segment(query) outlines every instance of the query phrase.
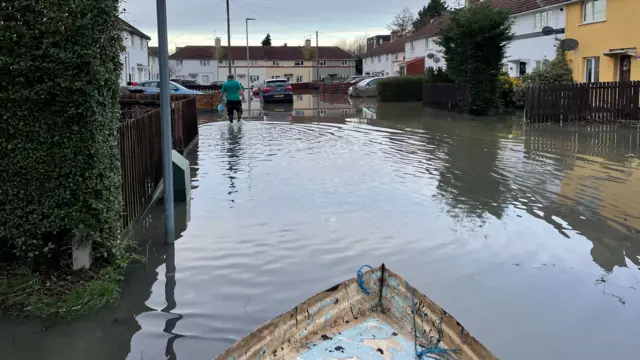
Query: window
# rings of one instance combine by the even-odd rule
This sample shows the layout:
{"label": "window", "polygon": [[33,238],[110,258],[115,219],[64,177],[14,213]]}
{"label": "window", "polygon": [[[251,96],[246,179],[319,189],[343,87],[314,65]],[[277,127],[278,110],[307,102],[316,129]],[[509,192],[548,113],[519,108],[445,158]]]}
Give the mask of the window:
{"label": "window", "polygon": [[294,63],[295,66],[302,66],[304,65],[304,61],[302,60],[296,60]]}
{"label": "window", "polygon": [[397,60],[398,60],[398,53],[394,53],[394,59]]}
{"label": "window", "polygon": [[342,60],[342,66],[349,66],[349,60]]}
{"label": "window", "polygon": [[132,34],[129,34],[129,45],[130,47],[134,47],[135,41],[134,37],[136,37]]}
{"label": "window", "polygon": [[319,60],[318,63],[319,66],[326,66],[326,60]]}
{"label": "window", "polygon": [[279,66],[279,60],[273,60],[272,63],[273,66]]}
{"label": "window", "polygon": [[548,68],[550,61],[546,59],[542,60],[536,60],[535,63],[535,69],[537,69],[539,70]]}
{"label": "window", "polygon": [[303,95],[296,95],[296,100],[302,101],[303,99]]}
{"label": "window", "polygon": [[209,80],[209,76],[207,75],[203,75],[202,78],[202,83],[206,85],[210,83]]}
{"label": "window", "polygon": [[249,66],[257,66],[257,60],[250,60],[249,62]]}
{"label": "window", "polygon": [[259,75],[250,75],[250,82],[259,82],[260,78]]}
{"label": "window", "polygon": [[425,48],[428,49],[435,49],[436,47],[436,39],[435,37],[432,37],[425,39]]}
{"label": "window", "polygon": [[140,49],[143,50],[144,50],[144,39],[142,38],[140,38]]}
{"label": "window", "polygon": [[413,41],[411,42],[410,43],[410,52],[412,52],[412,54],[415,50],[415,46]]}
{"label": "window", "polygon": [[546,11],[538,12],[534,14],[534,31],[541,31],[544,27],[549,26],[554,27],[556,21],[555,18],[556,13],[552,10]]}
{"label": "window", "polygon": [[303,82],[303,76],[296,76],[296,83],[300,83]]}
{"label": "window", "polygon": [[[229,65],[229,60],[219,60],[220,63],[224,65]],[[231,60],[231,65],[235,65],[235,60]]]}
{"label": "window", "polygon": [[343,116],[347,116],[348,114],[348,109],[342,109],[342,114]]}
{"label": "window", "polygon": [[210,60],[200,60],[200,66],[205,67],[210,65]]}
{"label": "window", "polygon": [[584,2],[583,13],[583,22],[588,23],[602,21],[606,21],[606,0],[588,0]]}
{"label": "window", "polygon": [[304,116],[304,111],[302,110],[296,110],[295,112],[295,116]]}
{"label": "window", "polygon": [[509,71],[509,66],[506,62],[505,64],[504,62],[502,71],[506,73],[510,72]]}
{"label": "window", "polygon": [[276,76],[272,76],[271,79],[280,79],[280,76],[278,75],[274,75]]}
{"label": "window", "polygon": [[322,116],[326,116],[327,114],[327,110],[319,110],[319,115]]}
{"label": "window", "polygon": [[584,82],[588,83],[595,82],[599,82],[599,57],[594,57],[590,58],[585,58],[585,67]]}
{"label": "window", "polygon": [[381,56],[378,56],[378,63],[382,62],[381,61]]}
{"label": "window", "polygon": [[389,54],[386,54],[386,60],[388,63],[389,59]]}

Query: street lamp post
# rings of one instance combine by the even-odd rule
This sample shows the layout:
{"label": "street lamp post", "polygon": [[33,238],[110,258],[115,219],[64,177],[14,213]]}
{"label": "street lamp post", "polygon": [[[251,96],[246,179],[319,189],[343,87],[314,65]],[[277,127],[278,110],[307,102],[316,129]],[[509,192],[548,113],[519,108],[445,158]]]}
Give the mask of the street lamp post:
{"label": "street lamp post", "polygon": [[251,20],[257,20],[254,18],[246,18],[246,47],[247,67],[247,89],[250,90],[250,85],[251,87],[250,80],[250,67],[249,62],[250,58],[249,53],[249,47],[248,26],[248,22]]}

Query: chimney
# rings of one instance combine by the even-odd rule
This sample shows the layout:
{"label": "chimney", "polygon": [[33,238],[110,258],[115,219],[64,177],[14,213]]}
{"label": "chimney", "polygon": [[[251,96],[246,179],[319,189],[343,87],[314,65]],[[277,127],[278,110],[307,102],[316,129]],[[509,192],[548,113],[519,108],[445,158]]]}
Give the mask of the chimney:
{"label": "chimney", "polygon": [[391,31],[391,41],[394,41],[398,39],[402,38],[402,35],[400,31],[394,30],[395,31]]}
{"label": "chimney", "polygon": [[220,48],[221,46],[221,39],[220,37],[216,37],[215,40],[215,46],[216,48]]}
{"label": "chimney", "polygon": [[305,46],[306,48],[310,48],[311,46],[311,39],[305,39]]}

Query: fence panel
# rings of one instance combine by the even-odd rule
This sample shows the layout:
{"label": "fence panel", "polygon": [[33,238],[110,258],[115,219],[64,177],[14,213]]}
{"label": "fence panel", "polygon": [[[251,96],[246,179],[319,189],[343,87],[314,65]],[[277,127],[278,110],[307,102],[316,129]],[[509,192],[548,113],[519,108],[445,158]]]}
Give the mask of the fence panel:
{"label": "fence panel", "polygon": [[640,120],[640,80],[630,82],[611,82],[541,85],[531,85],[527,87],[525,108],[526,118],[532,122],[574,122],[578,121],[597,122],[607,122],[623,120]]}
{"label": "fence panel", "polygon": [[456,84],[449,84],[445,83],[441,84],[425,83],[423,85],[423,106],[435,109],[464,113],[468,113],[469,99],[469,91],[467,86]]}

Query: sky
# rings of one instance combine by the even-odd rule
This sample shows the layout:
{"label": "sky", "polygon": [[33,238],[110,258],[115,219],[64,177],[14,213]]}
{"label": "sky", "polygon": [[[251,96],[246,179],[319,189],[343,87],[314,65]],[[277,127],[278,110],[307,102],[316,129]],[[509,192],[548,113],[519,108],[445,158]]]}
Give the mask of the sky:
{"label": "sky", "polygon": [[[230,0],[231,34],[231,45],[246,45],[246,31],[245,18],[250,17],[257,19],[249,22],[249,45],[259,45],[267,33],[271,33],[272,45],[277,46],[286,43],[290,46],[304,45],[304,38],[311,38],[315,46],[315,34],[317,30],[320,46],[333,45],[338,41],[364,35],[370,36],[389,33],[385,26],[404,6],[408,7],[415,13],[426,4],[429,0],[402,0],[398,1],[378,0]],[[167,0],[169,49],[187,45],[214,45],[215,37],[221,37],[223,46],[227,44],[226,19],[226,0]],[[123,13],[121,17],[151,37],[150,45],[157,45],[157,31],[156,0],[124,0],[121,6]],[[452,4],[457,0],[446,0]]]}

